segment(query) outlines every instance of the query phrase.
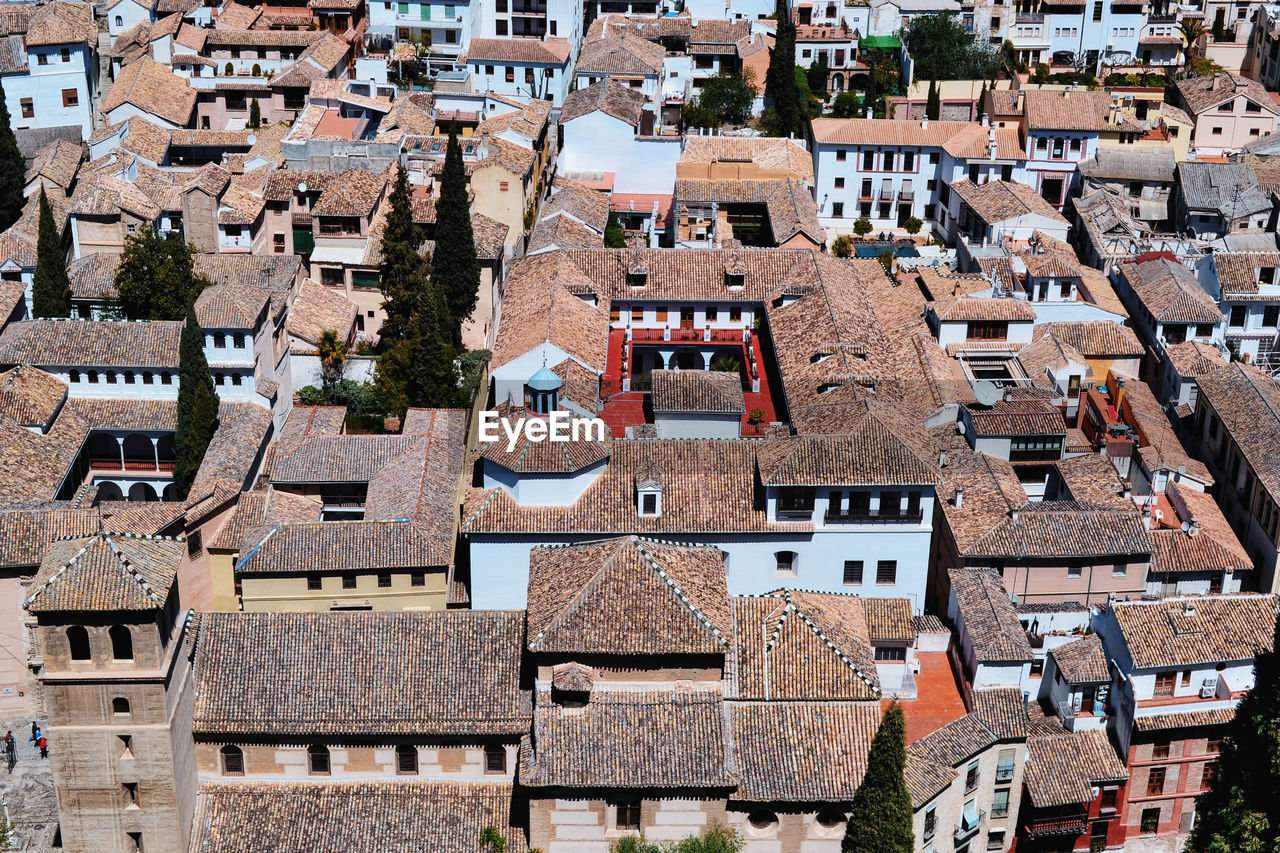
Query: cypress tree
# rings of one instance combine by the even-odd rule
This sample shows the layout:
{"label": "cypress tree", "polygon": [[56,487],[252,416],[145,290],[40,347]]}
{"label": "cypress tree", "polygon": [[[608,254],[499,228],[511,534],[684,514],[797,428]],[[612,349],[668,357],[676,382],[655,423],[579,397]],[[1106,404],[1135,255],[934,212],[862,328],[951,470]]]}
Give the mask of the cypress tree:
{"label": "cypress tree", "polygon": [[607,222],[604,234],[604,244],[606,248],[626,248],[626,235],[615,212],[610,212]]}
{"label": "cypress tree", "polygon": [[250,103],[248,124],[249,128],[256,129],[261,128],[261,109],[258,101],[255,97]]}
{"label": "cypress tree", "polygon": [[25,202],[24,193],[26,166],[25,160],[18,147],[6,101],[6,97],[2,85],[0,85],[0,230],[5,230],[20,218]]}
{"label": "cypress tree", "polygon": [[776,136],[786,136],[797,131],[799,124],[799,109],[795,79],[795,30],[790,18],[787,6],[782,0],[778,0],[776,6],[777,32],[766,75],[765,98],[771,101],[774,114],[770,132]]}
{"label": "cypress tree", "polygon": [[914,845],[912,805],[904,776],[906,757],[905,734],[905,720],[900,706],[895,701],[886,711],[870,747],[866,773],[854,797],[847,830],[841,846],[842,853],[913,853]]}
{"label": "cypress tree", "polygon": [[1280,653],[1280,625],[1278,621],[1274,634],[1272,650],[1258,652],[1254,660],[1255,686],[1241,702],[1222,745],[1218,773],[1208,792],[1200,798],[1196,810],[1198,821],[1185,848],[1196,853],[1226,853],[1280,849],[1280,803],[1275,795],[1280,789]]}
{"label": "cypress tree", "polygon": [[197,321],[193,303],[188,306],[186,319],[180,342],[179,382],[175,444],[174,486],[179,498],[185,501],[217,426],[219,399],[215,389],[204,352],[204,334]]}
{"label": "cypress tree", "polygon": [[178,233],[159,234],[149,226],[145,226],[127,239],[116,274],[115,282],[125,316],[132,320],[183,320],[187,308],[211,282],[194,273],[194,250]]}
{"label": "cypress tree", "polygon": [[50,204],[42,186],[40,190],[37,251],[37,261],[33,281],[33,315],[40,318],[69,317],[71,313],[71,292],[62,240],[54,221]]}
{"label": "cypress tree", "polygon": [[940,96],[936,82],[931,80],[928,91],[926,107],[926,117],[931,121],[935,121],[939,119],[940,115]]}
{"label": "cypress tree", "polygon": [[445,340],[460,344],[462,324],[470,317],[478,301],[480,273],[471,221],[466,176],[456,130],[451,129],[441,180],[441,188],[436,210],[435,250],[432,261],[432,281],[444,298],[450,322]]}
{"label": "cypress tree", "polygon": [[408,335],[414,322],[419,300],[429,276],[429,263],[417,251],[423,240],[422,231],[413,220],[409,184],[405,169],[399,166],[393,189],[389,197],[390,208],[385,225],[382,242],[382,260],[379,266],[380,287],[384,297],[383,307],[387,316],[382,328],[382,338],[389,344]]}
{"label": "cypress tree", "polygon": [[989,89],[986,79],[984,81],[979,95],[977,111],[979,117],[986,114],[986,102]]}

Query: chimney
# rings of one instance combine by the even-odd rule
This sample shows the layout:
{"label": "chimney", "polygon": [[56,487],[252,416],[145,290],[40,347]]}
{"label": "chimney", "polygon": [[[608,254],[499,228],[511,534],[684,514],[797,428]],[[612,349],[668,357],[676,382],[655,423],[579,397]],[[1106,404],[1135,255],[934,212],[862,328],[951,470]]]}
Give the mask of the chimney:
{"label": "chimney", "polygon": [[1019,114],[1023,113],[1025,109],[1025,93],[1023,90],[1019,89],[1017,93],[1015,112]]}
{"label": "chimney", "polygon": [[1122,483],[1122,497],[1126,500],[1131,499],[1132,493],[1132,483],[1127,480]]}
{"label": "chimney", "polygon": [[963,503],[964,491],[962,487],[955,488],[953,501],[955,508],[962,508]]}
{"label": "chimney", "polygon": [[1219,87],[1220,83],[1220,76],[1215,74],[1212,79],[1210,90],[1213,91],[1217,91]]}
{"label": "chimney", "polygon": [[865,112],[865,118],[870,120],[873,116],[872,108],[868,107]]}
{"label": "chimney", "polygon": [[929,119],[928,119],[927,115],[921,120],[921,129],[927,129],[928,127]]}
{"label": "chimney", "polygon": [[997,158],[998,148],[996,137],[995,128],[988,128],[988,149],[989,159],[994,160]]}
{"label": "chimney", "polygon": [[1010,509],[1009,512],[1009,517],[1013,522],[1017,522],[1019,518],[1019,511],[1016,509]]}
{"label": "chimney", "polygon": [[1190,519],[1189,526],[1188,535],[1193,538],[1199,535],[1200,529],[1200,523],[1198,518],[1193,517]]}
{"label": "chimney", "polygon": [[938,460],[938,466],[941,468],[945,467],[947,463],[947,456],[946,451],[939,451]]}
{"label": "chimney", "polygon": [[1189,599],[1183,601],[1183,613],[1187,615],[1193,615],[1195,612],[1195,605],[1193,601]]}

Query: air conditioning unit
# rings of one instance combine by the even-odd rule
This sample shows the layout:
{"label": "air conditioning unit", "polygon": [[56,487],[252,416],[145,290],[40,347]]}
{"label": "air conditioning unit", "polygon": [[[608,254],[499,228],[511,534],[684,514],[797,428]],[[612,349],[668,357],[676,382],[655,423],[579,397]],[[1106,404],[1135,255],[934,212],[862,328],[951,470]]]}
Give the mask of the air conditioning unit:
{"label": "air conditioning unit", "polygon": [[1216,693],[1217,679],[1205,679],[1199,691],[1199,697],[1203,699],[1206,698],[1212,698]]}

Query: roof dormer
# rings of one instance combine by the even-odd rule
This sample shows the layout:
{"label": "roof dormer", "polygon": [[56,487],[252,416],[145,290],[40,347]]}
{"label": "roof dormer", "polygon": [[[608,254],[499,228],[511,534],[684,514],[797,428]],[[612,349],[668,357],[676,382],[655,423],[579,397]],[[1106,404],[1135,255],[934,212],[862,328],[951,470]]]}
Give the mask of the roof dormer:
{"label": "roof dormer", "polygon": [[638,259],[628,267],[627,278],[627,282],[630,287],[637,288],[644,288],[647,284],[648,273],[647,269],[641,260]]}

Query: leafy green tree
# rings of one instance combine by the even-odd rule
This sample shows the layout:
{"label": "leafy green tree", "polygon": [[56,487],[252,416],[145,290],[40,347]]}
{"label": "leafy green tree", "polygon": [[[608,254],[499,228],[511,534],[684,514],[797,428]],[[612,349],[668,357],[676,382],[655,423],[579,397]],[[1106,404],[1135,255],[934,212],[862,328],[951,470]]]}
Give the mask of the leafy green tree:
{"label": "leafy green tree", "polygon": [[[831,252],[833,256],[840,258],[851,258],[854,254],[854,247],[852,239],[846,235],[840,235],[833,240],[831,247]],[[855,222],[855,229],[857,227]]]}
{"label": "leafy green tree", "polygon": [[847,830],[841,846],[842,853],[911,853],[914,849],[913,816],[910,796],[904,776],[906,758],[905,721],[901,707],[895,701],[886,711],[871,744],[865,776],[854,796]]}
{"label": "leafy green tree", "polygon": [[328,329],[322,331],[317,344],[317,352],[321,365],[321,377],[323,385],[330,386],[341,379],[345,366],[347,351],[346,343],[339,339],[335,330]]}
{"label": "leafy green tree", "polygon": [[805,70],[798,65],[794,70],[797,109],[802,128],[811,119],[821,115],[822,105],[821,99],[814,94],[810,88]]}
{"label": "leafy green tree", "polygon": [[145,224],[138,232],[127,238],[116,275],[115,282],[125,316],[132,320],[182,320],[186,314],[187,309],[211,282],[193,272],[194,250],[179,234],[171,232],[162,236]]}
{"label": "leafy green tree", "polygon": [[196,318],[194,304],[189,304],[180,341],[179,364],[179,381],[175,443],[174,485],[179,499],[185,501],[217,426],[219,401],[204,352],[204,334]]}
{"label": "leafy green tree", "polygon": [[721,123],[717,115],[701,103],[699,98],[695,97],[686,101],[681,107],[681,124],[684,129],[693,128],[719,128]]}
{"label": "leafy green tree", "polygon": [[8,110],[3,87],[0,85],[0,230],[6,229],[20,218],[25,204],[24,194],[26,166],[25,160],[19,149],[12,127],[11,115]]}
{"label": "leafy green tree", "polygon": [[420,296],[427,288],[430,275],[430,264],[418,251],[424,239],[422,229],[413,221],[409,183],[406,171],[400,166],[388,202],[390,207],[384,227],[382,242],[382,260],[379,266],[380,287],[384,298],[383,307],[386,317],[381,330],[382,341],[393,342],[408,334],[414,322]]}
{"label": "leafy green tree", "polygon": [[923,221],[917,217],[911,215],[902,225],[909,235],[915,235],[919,233],[923,226]]}
{"label": "leafy green tree", "polygon": [[1274,633],[1272,650],[1256,652],[1254,667],[1256,685],[1240,703],[1222,745],[1218,773],[1209,790],[1198,801],[1196,811],[1198,819],[1185,848],[1192,853],[1246,853],[1280,850],[1280,802],[1275,795],[1280,789],[1280,625],[1278,621]]}
{"label": "leafy green tree", "polygon": [[1180,33],[1185,44],[1185,62],[1188,73],[1192,69],[1195,56],[1195,47],[1205,34],[1205,29],[1202,21],[1195,18],[1185,18],[1179,24]]}
{"label": "leafy green tree", "polygon": [[701,834],[689,836],[676,842],[661,843],[648,841],[634,835],[621,838],[611,846],[611,853],[739,853],[746,845],[738,832],[714,821]]}
{"label": "leafy green tree", "polygon": [[33,281],[33,312],[36,317],[69,317],[71,313],[71,291],[62,239],[53,218],[51,207],[42,186],[39,197],[37,260]]}
{"label": "leafy green tree", "polygon": [[1225,7],[1219,7],[1216,12],[1211,31],[1212,37],[1215,42],[1219,42],[1226,41],[1225,14]]}
{"label": "leafy green tree", "polygon": [[257,129],[261,127],[261,109],[257,98],[253,98],[250,104],[249,111],[248,128]]}
{"label": "leafy green tree", "polygon": [[808,85],[811,91],[824,99],[828,91],[829,66],[824,55],[819,56],[818,60],[812,63],[806,71],[806,77]]}
{"label": "leafy green tree", "polygon": [[507,847],[507,843],[506,839],[495,826],[486,826],[479,832],[478,842],[481,850],[487,853],[506,853]]}
{"label": "leafy green tree", "polygon": [[929,86],[926,105],[926,116],[929,120],[934,121],[938,120],[940,116],[940,94],[937,86],[936,81],[931,80]]}
{"label": "leafy green tree", "polygon": [[915,65],[914,73],[915,79],[945,80],[990,79],[999,59],[990,45],[977,41],[972,33],[968,32],[955,14],[950,12],[940,13],[912,16],[900,35]]}
{"label": "leafy green tree", "polygon": [[870,233],[873,229],[872,223],[866,217],[860,217],[853,223],[853,230],[858,236],[863,237]]}
{"label": "leafy green tree", "polygon": [[777,19],[777,32],[766,75],[765,96],[771,103],[764,123],[766,132],[774,136],[788,136],[796,132],[799,126],[799,117],[795,79],[795,29],[789,15],[788,8],[784,0],[777,0],[775,15]]}
{"label": "leafy green tree", "polygon": [[901,76],[897,62],[893,57],[880,52],[873,51],[870,55],[870,69],[863,100],[863,107],[871,107],[875,117],[883,117],[885,110],[884,96],[898,94],[901,87]]}
{"label": "leafy green tree", "polygon": [[1029,79],[1032,84],[1042,85],[1048,83],[1050,78],[1050,66],[1044,63],[1037,63]]}
{"label": "leafy green tree", "polygon": [[857,117],[860,107],[860,102],[858,96],[851,92],[842,92],[837,94],[833,102],[830,112],[830,116],[837,118],[850,118]]}
{"label": "leafy green tree", "polygon": [[447,337],[450,326],[450,318],[443,295],[429,279],[419,301],[412,326],[404,338],[391,342],[379,357],[374,382],[389,411],[402,414],[407,407],[445,408],[460,405],[459,375],[456,352]]}
{"label": "leafy green tree", "polygon": [[604,234],[604,244],[606,248],[626,248],[626,240],[625,233],[616,214],[611,211],[608,218]]}
{"label": "leafy green tree", "polygon": [[721,72],[705,81],[696,100],[699,106],[705,109],[717,119],[716,126],[723,123],[742,124],[749,118],[756,94],[756,90],[750,79],[749,68],[746,76]]}
{"label": "leafy green tree", "polygon": [[432,260],[432,283],[443,295],[447,311],[446,340],[460,345],[462,325],[471,315],[477,305],[480,280],[480,270],[472,228],[466,175],[456,129],[451,129],[441,181],[440,193],[436,208],[435,250]]}

